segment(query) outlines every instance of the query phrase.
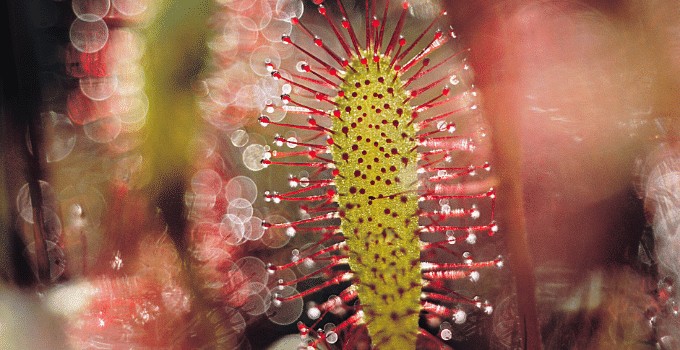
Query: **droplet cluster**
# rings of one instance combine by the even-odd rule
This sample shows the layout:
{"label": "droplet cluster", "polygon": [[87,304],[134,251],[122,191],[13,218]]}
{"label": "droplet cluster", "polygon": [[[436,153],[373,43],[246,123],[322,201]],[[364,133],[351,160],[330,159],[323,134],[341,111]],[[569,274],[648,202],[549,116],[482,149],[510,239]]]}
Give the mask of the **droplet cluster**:
{"label": "droplet cluster", "polygon": [[[293,48],[297,59],[263,58],[254,72],[266,70],[280,86],[280,108],[265,108],[258,119],[261,126],[276,129],[273,149],[263,145],[260,168],[305,169],[304,181],[294,173],[289,175],[290,192],[265,191],[265,201],[281,206],[298,206],[302,214],[298,221],[263,221],[266,237],[270,231],[286,237],[304,237],[310,243],[292,251],[291,259],[267,266],[274,278],[299,271],[295,280],[279,279],[278,289],[287,293],[274,294],[271,310],[299,304],[301,300],[339,284],[344,291],[322,303],[309,303],[306,315],[314,321],[313,325],[297,324],[303,339],[301,346],[322,347],[340,343],[342,347],[360,346],[355,335],[365,329],[374,348],[415,348],[418,341],[435,341],[435,336],[417,326],[423,313],[428,321],[449,320],[452,325],[464,324],[472,312],[491,313],[492,305],[478,297],[466,297],[454,291],[456,283],[480,280],[480,269],[503,266],[502,256],[480,261],[468,248],[499,230],[494,220],[495,191],[489,178],[478,174],[490,171],[488,162],[458,166],[462,162],[479,159],[472,156],[486,136],[476,102],[477,94],[470,82],[470,67],[465,63],[464,50],[446,49],[456,34],[434,27],[446,12],[439,13],[412,36],[403,36],[411,7],[407,1],[398,6],[370,1],[357,21],[340,0],[328,5],[318,1],[318,21],[326,27],[324,33],[298,16],[288,18],[294,30],[281,36],[282,42]],[[327,323],[323,328],[316,328],[330,314],[346,317],[340,324]],[[297,291],[291,289],[297,282],[318,280],[317,285]],[[438,340],[452,339],[443,330]],[[458,129],[473,132],[458,135]]]}

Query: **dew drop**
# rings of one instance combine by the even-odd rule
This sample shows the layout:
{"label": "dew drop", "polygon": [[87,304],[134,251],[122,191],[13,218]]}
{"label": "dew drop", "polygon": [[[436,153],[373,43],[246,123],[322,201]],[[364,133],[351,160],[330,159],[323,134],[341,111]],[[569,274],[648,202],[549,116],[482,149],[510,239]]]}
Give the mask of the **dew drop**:
{"label": "dew drop", "polygon": [[491,227],[491,232],[495,233],[498,232],[499,229],[497,224],[493,224]]}
{"label": "dew drop", "polygon": [[470,215],[472,219],[478,219],[480,216],[480,212],[475,205],[473,205],[471,210]]}
{"label": "dew drop", "polygon": [[303,262],[303,267],[304,267],[311,270],[311,269],[315,268],[316,264],[316,263],[313,259],[309,258],[305,258]]}
{"label": "dew drop", "polygon": [[70,120],[65,115],[50,111],[41,115],[46,130],[45,137],[46,160],[48,163],[60,161],[70,155],[75,146],[76,142],[75,128]]}
{"label": "dew drop", "polygon": [[191,190],[195,193],[201,195],[216,195],[220,193],[222,188],[222,179],[219,174],[215,171],[211,169],[201,169],[196,172],[192,177],[191,182]]}
{"label": "dew drop", "polygon": [[116,91],[118,84],[118,77],[114,75],[113,76],[99,77],[84,77],[79,79],[79,86],[84,95],[93,100],[98,101],[104,100],[112,96]]}
{"label": "dew drop", "polygon": [[324,332],[328,332],[332,331],[336,327],[334,323],[326,323],[325,325],[324,323],[323,330]]}
{"label": "dew drop", "polygon": [[288,227],[286,230],[286,235],[291,238],[296,236],[296,231],[294,227]]}
{"label": "dew drop", "polygon": [[462,310],[458,310],[458,312],[457,310],[453,316],[453,319],[454,323],[459,324],[464,324],[467,318],[467,314],[466,312]]}
{"label": "dew drop", "polygon": [[246,230],[245,238],[249,240],[253,241],[261,239],[264,234],[265,230],[262,226],[262,220],[258,217],[253,216],[249,221],[247,225],[250,224],[250,230]]}
{"label": "dew drop", "polygon": [[102,49],[108,40],[109,36],[109,30],[107,24],[101,19],[94,21],[87,22],[80,19],[75,19],[72,23],[69,32],[71,43],[78,51],[86,53],[93,53]]}
{"label": "dew drop", "polygon": [[114,113],[118,115],[127,130],[136,129],[132,131],[138,131],[145,123],[149,107],[149,101],[147,95],[141,92],[136,92],[138,93],[123,95],[114,95],[115,101],[112,108]]}
{"label": "dew drop", "polygon": [[269,276],[266,267],[265,263],[261,260],[255,257],[250,256],[246,256],[238,260],[235,264],[241,271],[241,272],[249,283],[259,283],[266,286]]}
{"label": "dew drop", "polygon": [[283,287],[273,289],[271,292],[272,304],[266,313],[269,319],[274,323],[281,325],[286,325],[290,324],[299,318],[303,310],[303,302],[302,298],[294,298],[289,300],[283,301],[281,299],[298,294],[297,290],[289,286],[281,286]]}
{"label": "dew drop", "polygon": [[[45,244],[49,263],[50,279],[53,283],[61,277],[65,271],[66,267],[66,261],[65,254],[62,249],[62,248],[52,241],[46,239]],[[30,255],[32,259],[35,257],[35,243],[30,243],[26,248],[26,252]]]}
{"label": "dew drop", "polygon": [[275,68],[279,67],[281,63],[281,59],[279,55],[277,50],[272,47],[268,45],[264,45],[259,47],[253,51],[250,55],[250,66],[253,71],[256,74],[260,76],[270,76],[270,71],[269,66],[270,65]]}
{"label": "dew drop", "polygon": [[278,286],[284,284],[295,287],[296,283],[290,283],[298,277],[292,269],[282,269],[274,270],[269,267],[273,264],[268,264],[268,271],[271,275],[275,274],[275,277],[270,277],[270,282],[275,281]]}
{"label": "dew drop", "polygon": [[266,95],[261,87],[255,84],[242,86],[235,95],[234,104],[243,108],[249,108],[260,110],[264,108],[266,99]]}
{"label": "dew drop", "polygon": [[109,0],[72,0],[72,8],[73,12],[80,20],[88,22],[93,22],[102,19],[109,11],[111,4]]}
{"label": "dew drop", "polygon": [[268,25],[260,31],[264,38],[268,41],[272,43],[281,43],[282,41],[281,39],[282,35],[290,35],[292,31],[292,25],[290,22],[278,20],[270,21]]}
{"label": "dew drop", "polygon": [[225,194],[226,199],[231,202],[233,200],[244,199],[252,204],[256,201],[258,194],[258,190],[257,186],[253,180],[246,176],[238,176],[231,179],[224,188]]}
{"label": "dew drop", "polygon": [[279,122],[284,119],[287,114],[287,110],[283,107],[283,103],[280,98],[272,100],[270,99],[266,101],[265,107],[262,112],[265,115],[273,122]]}
{"label": "dew drop", "polygon": [[316,304],[310,303],[311,305],[312,306],[308,308],[307,313],[307,317],[308,317],[313,320],[314,320],[318,319],[321,315],[321,312],[319,308],[314,305]]}
{"label": "dew drop", "polygon": [[474,282],[478,282],[480,277],[480,273],[477,271],[472,271],[469,276],[470,280],[470,281]]}
{"label": "dew drop", "polygon": [[455,86],[456,84],[457,86],[460,82],[460,81],[457,75],[452,75],[449,80],[450,83]]}
{"label": "dew drop", "polygon": [[500,269],[503,268],[504,264],[504,260],[503,260],[502,256],[498,256],[495,262],[496,267]]}
{"label": "dew drop", "polygon": [[231,214],[225,214],[220,226],[220,233],[225,240],[225,243],[232,245],[240,245],[246,241],[246,235],[251,234],[246,231],[250,226],[247,222],[243,222],[238,216]]}
{"label": "dew drop", "polygon": [[271,302],[266,303],[264,299],[260,296],[256,294],[249,294],[243,304],[239,309],[250,315],[254,316],[264,314],[267,308],[267,304]]}
{"label": "dew drop", "polygon": [[261,161],[264,157],[265,151],[266,153],[265,147],[259,144],[252,144],[246,147],[242,155],[243,164],[251,171],[259,171],[265,168]]}
{"label": "dew drop", "polygon": [[237,17],[237,21],[246,29],[250,31],[259,32],[271,22],[272,18],[272,9],[269,1],[252,1],[256,5],[247,11],[242,11]]}
{"label": "dew drop", "polygon": [[[263,235],[260,241],[266,246],[272,248],[279,248],[285,246],[290,240],[292,238],[285,233],[285,228],[275,227],[270,227],[264,231]],[[271,215],[266,217],[263,221],[265,223],[270,224],[287,223],[288,221],[283,217],[279,215]]]}
{"label": "dew drop", "polygon": [[446,204],[441,206],[441,212],[444,214],[449,214],[451,213],[451,209],[450,205]]}
{"label": "dew drop", "polygon": [[145,12],[149,5],[149,0],[111,0],[114,8],[119,12],[124,15],[130,17],[139,15]]}
{"label": "dew drop", "polygon": [[290,22],[293,17],[298,19],[302,17],[304,10],[304,6],[302,0],[278,0],[275,7],[273,15],[274,18],[283,21]]}
{"label": "dew drop", "polygon": [[446,232],[446,238],[448,242],[448,244],[453,245],[456,243],[456,239],[455,234],[453,231],[449,230],[447,231]]}
{"label": "dew drop", "polygon": [[301,73],[305,73],[307,71],[303,68],[305,67],[309,64],[305,61],[298,61],[295,66],[297,71]]}
{"label": "dew drop", "polygon": [[297,147],[297,143],[298,141],[296,137],[292,136],[290,137],[288,137],[286,141],[286,145],[287,147],[292,149],[296,147]]}
{"label": "dew drop", "polygon": [[230,136],[230,140],[233,146],[238,147],[240,147],[239,148],[244,146],[248,143],[249,139],[249,135],[245,130],[241,129],[236,129]]}
{"label": "dew drop", "polygon": [[200,212],[204,210],[208,210],[213,208],[216,202],[216,195],[205,195],[197,194],[192,192],[190,193],[185,193],[184,200],[187,207],[191,209],[192,213],[196,212]]}
{"label": "dew drop", "polygon": [[41,226],[45,235],[45,239],[53,241],[58,241],[62,233],[63,229],[62,223],[60,218],[58,214],[48,206],[43,205],[42,210],[42,222]]}
{"label": "dew drop", "polygon": [[299,254],[299,250],[297,249],[293,249],[291,253],[291,262],[295,262],[299,261],[300,257]]}
{"label": "dew drop", "polygon": [[[28,223],[34,223],[33,216],[33,210],[28,183],[25,183],[20,189],[16,198],[16,203],[17,209],[21,217]],[[40,180],[39,183],[44,204],[43,207],[48,207],[56,201],[56,196],[51,186],[48,182]]]}
{"label": "dew drop", "polygon": [[121,119],[115,116],[113,117],[107,117],[88,123],[83,126],[83,130],[86,136],[91,140],[98,143],[108,143],[116,139],[119,135],[122,129]]}
{"label": "dew drop", "polygon": [[337,342],[339,337],[337,333],[333,331],[329,331],[325,333],[326,337],[326,340],[329,344],[333,344]]}
{"label": "dew drop", "polygon": [[484,311],[487,315],[491,315],[492,314],[494,309],[492,305],[490,303],[486,302],[485,303],[483,307]]}
{"label": "dew drop", "polygon": [[123,259],[122,259],[120,251],[116,251],[113,258],[112,259],[109,264],[113,270],[117,271],[121,269],[124,265]]}
{"label": "dew drop", "polygon": [[241,223],[245,224],[252,218],[253,212],[253,208],[251,203],[247,200],[243,198],[237,198],[230,201],[227,210],[227,214],[232,215],[238,219]]}
{"label": "dew drop", "polygon": [[440,338],[445,341],[452,339],[452,333],[451,329],[445,328],[440,331]]}
{"label": "dew drop", "polygon": [[218,0],[218,3],[225,5],[230,8],[236,11],[244,11],[250,9],[255,3],[255,1],[249,0]]}
{"label": "dew drop", "polygon": [[476,243],[477,239],[477,235],[474,233],[469,233],[466,238],[466,243],[471,244],[469,245],[473,245]]}

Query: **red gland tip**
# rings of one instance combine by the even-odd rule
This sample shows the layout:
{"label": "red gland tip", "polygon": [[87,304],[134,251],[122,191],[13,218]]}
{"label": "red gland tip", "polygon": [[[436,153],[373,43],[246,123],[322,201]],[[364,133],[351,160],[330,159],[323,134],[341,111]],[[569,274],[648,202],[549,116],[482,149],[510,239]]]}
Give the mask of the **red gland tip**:
{"label": "red gland tip", "polygon": [[400,36],[399,41],[400,42],[398,42],[400,46],[405,46],[406,42],[406,39],[402,36]]}
{"label": "red gland tip", "polygon": [[327,12],[325,6],[324,6],[320,4],[319,5],[319,6],[318,10],[321,15],[326,16]]}
{"label": "red gland tip", "polygon": [[333,116],[338,117],[338,119],[341,115],[341,114],[340,110],[335,109],[333,112]]}
{"label": "red gland tip", "polygon": [[367,65],[368,61],[366,58],[361,58],[360,62],[361,62],[362,65]]}
{"label": "red gland tip", "polygon": [[271,122],[270,119],[266,116],[263,115],[258,118],[259,123],[263,126],[266,126]]}
{"label": "red gland tip", "polygon": [[447,86],[443,88],[442,93],[443,96],[448,96],[450,92],[450,88]]}
{"label": "red gland tip", "polygon": [[308,120],[308,124],[312,126],[316,126],[317,124],[316,120],[313,118],[309,118]]}
{"label": "red gland tip", "polygon": [[326,141],[328,145],[332,145],[334,144],[334,140],[330,137],[328,137]]}
{"label": "red gland tip", "polygon": [[301,67],[305,72],[310,72],[311,70],[311,66],[307,64],[302,64]]}
{"label": "red gland tip", "polygon": [[282,96],[281,94],[281,99],[284,104],[288,104],[291,100],[290,96],[287,94],[283,94]]}
{"label": "red gland tip", "polygon": [[441,30],[437,30],[437,32],[435,34],[434,39],[437,40],[441,39],[442,35],[443,37],[443,32]]}
{"label": "red gland tip", "polygon": [[272,71],[274,72],[271,72],[272,77],[277,80],[281,78],[281,74],[277,71]]}
{"label": "red gland tip", "polygon": [[338,176],[339,174],[339,170],[337,169],[333,169],[332,171],[332,175],[334,176]]}
{"label": "red gland tip", "polygon": [[309,330],[302,321],[299,321],[297,324],[298,329],[302,338],[306,337],[309,333]]}
{"label": "red gland tip", "polygon": [[293,43],[292,42],[292,41],[289,35],[282,35],[282,41],[287,44]]}
{"label": "red gland tip", "polygon": [[337,96],[340,97],[344,97],[345,95],[344,91],[343,90],[339,90],[341,91],[338,91]]}
{"label": "red gland tip", "polygon": [[313,3],[316,5],[320,5],[325,1],[323,0],[313,0]]}
{"label": "red gland tip", "polygon": [[426,58],[422,61],[424,62],[422,63],[424,67],[428,66],[430,62],[430,58]]}
{"label": "red gland tip", "polygon": [[409,2],[408,1],[404,1],[402,4],[403,9],[405,9],[405,10],[409,8],[410,6]]}
{"label": "red gland tip", "polygon": [[347,29],[350,28],[350,22],[344,17],[343,16],[341,23],[343,27],[343,28]]}
{"label": "red gland tip", "polygon": [[495,264],[497,268],[502,268],[504,265],[504,260],[502,256],[500,254],[494,261]]}
{"label": "red gland tip", "polygon": [[483,166],[483,169],[487,171],[490,171],[491,170],[491,166],[490,166],[489,162],[485,162]]}
{"label": "red gland tip", "polygon": [[313,150],[310,150],[308,153],[309,158],[312,159],[316,158],[317,156],[317,152]]}
{"label": "red gland tip", "polygon": [[323,42],[322,39],[321,39],[317,37],[314,38],[314,42],[318,47],[322,47],[323,46]]}
{"label": "red gland tip", "polygon": [[373,57],[373,61],[376,63],[379,62],[380,58],[378,55],[374,55]]}
{"label": "red gland tip", "polygon": [[497,231],[498,233],[499,228],[496,222],[497,221],[492,221],[490,225],[491,225],[489,230],[488,233],[489,236],[493,236]]}
{"label": "red gland tip", "polygon": [[332,76],[337,76],[337,70],[335,68],[331,67],[328,70],[329,74],[334,75]]}
{"label": "red gland tip", "polygon": [[375,17],[374,17],[371,23],[371,25],[375,28],[379,27],[380,23],[378,19]]}
{"label": "red gland tip", "polygon": [[291,22],[294,26],[295,25],[299,24],[299,18],[295,17],[291,17]]}

